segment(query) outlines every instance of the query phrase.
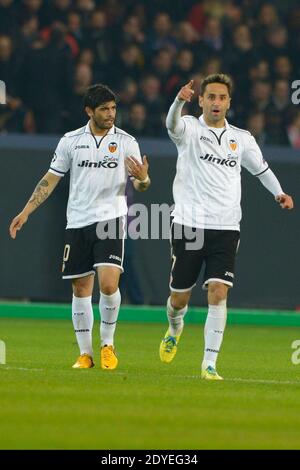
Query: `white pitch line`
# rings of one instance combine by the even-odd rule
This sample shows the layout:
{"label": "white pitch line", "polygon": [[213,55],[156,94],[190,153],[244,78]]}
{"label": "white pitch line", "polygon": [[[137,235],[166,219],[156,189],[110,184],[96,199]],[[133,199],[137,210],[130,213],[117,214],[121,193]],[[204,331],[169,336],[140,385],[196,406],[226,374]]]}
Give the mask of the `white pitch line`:
{"label": "white pitch line", "polygon": [[[225,378],[223,382],[229,382],[229,381],[233,382],[254,383],[268,384],[279,385],[300,385],[300,381],[283,381],[267,379],[236,378],[230,377],[232,378]],[[195,379],[202,380],[200,375],[192,375],[188,376],[178,375],[164,375],[164,377],[176,378],[189,379]],[[11,370],[34,371],[44,371],[44,369],[26,368],[11,367],[7,366],[2,367],[0,366],[3,370]],[[130,373],[116,372],[110,373],[110,377],[115,376],[124,376],[127,378],[129,378],[131,374]]]}
{"label": "white pitch line", "polygon": [[[300,385],[300,381],[283,381],[268,379],[236,378],[230,377],[232,378],[226,378],[225,376],[223,383],[231,381],[232,382],[256,383],[268,384],[279,385]],[[160,376],[164,377],[186,379],[195,379],[203,381],[202,380],[200,374],[198,375],[173,375],[165,374]],[[126,372],[117,372],[111,371],[110,377],[115,376],[125,376],[129,378],[131,376],[130,372],[124,373]]]}
{"label": "white pitch line", "polygon": [[31,371],[43,371],[44,369],[29,368],[13,367],[6,366],[2,367],[0,365],[0,371],[1,369],[8,370],[14,370]]}
{"label": "white pitch line", "polygon": [[[250,379],[244,378],[227,378],[225,377],[223,382],[227,382],[230,381],[235,382],[256,383],[280,385],[300,385],[300,381],[283,381],[263,379],[254,379],[248,378]],[[179,375],[175,376],[178,378],[195,379],[201,379],[201,375],[181,376],[177,376]]]}
{"label": "white pitch line", "polygon": [[274,384],[285,385],[300,385],[300,381],[281,381],[273,380],[257,379],[253,379],[235,378],[229,378],[224,380],[231,381],[237,381],[242,382],[257,383]]}

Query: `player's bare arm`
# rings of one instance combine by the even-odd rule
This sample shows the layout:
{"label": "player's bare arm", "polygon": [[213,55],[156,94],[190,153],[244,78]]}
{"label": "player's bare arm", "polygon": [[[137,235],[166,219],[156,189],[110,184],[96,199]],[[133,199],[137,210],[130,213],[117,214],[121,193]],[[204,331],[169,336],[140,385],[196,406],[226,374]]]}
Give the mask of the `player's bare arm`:
{"label": "player's bare arm", "polygon": [[16,237],[17,231],[21,230],[22,226],[27,222],[29,215],[37,209],[50,195],[53,191],[57,185],[61,178],[62,177],[52,174],[54,173],[47,172],[39,182],[29,200],[22,211],[13,219],[10,225],[9,230],[11,238],[15,239]]}
{"label": "player's bare arm", "polygon": [[147,158],[144,154],[142,164],[135,158],[133,156],[126,158],[125,162],[127,170],[131,176],[135,178],[133,182],[134,187],[137,191],[142,192],[146,191],[149,187],[151,183],[148,173],[149,164],[148,163]]}

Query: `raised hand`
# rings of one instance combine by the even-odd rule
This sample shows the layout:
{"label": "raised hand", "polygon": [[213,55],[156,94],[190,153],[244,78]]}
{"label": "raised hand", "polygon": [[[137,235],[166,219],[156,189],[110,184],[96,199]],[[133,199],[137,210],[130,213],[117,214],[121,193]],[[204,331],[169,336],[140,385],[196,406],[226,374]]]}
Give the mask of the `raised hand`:
{"label": "raised hand", "polygon": [[192,89],[194,81],[195,80],[190,80],[190,82],[181,88],[177,96],[179,99],[185,101],[190,102],[193,96],[194,92],[194,90]]}

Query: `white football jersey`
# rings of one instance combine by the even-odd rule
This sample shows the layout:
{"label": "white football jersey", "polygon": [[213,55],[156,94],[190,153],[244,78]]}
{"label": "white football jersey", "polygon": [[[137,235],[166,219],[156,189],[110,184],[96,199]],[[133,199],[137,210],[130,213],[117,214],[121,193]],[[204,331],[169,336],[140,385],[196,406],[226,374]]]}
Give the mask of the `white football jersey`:
{"label": "white football jersey", "polygon": [[125,164],[125,157],[134,156],[138,161],[142,162],[138,143],[133,137],[122,130],[114,126],[102,137],[93,135],[88,122],[86,126],[65,134],[59,142],[50,165],[49,171],[58,176],[64,176],[70,169],[70,185],[67,212],[67,228],[78,228],[87,226],[100,221],[109,220],[127,214],[127,206],[125,192],[128,174]]}
{"label": "white football jersey", "polygon": [[175,205],[173,214],[175,222],[192,227],[222,230],[239,230],[239,225],[241,218],[241,166],[245,167],[250,173],[256,176],[261,175],[269,169],[253,136],[247,131],[230,125],[225,120],[225,129],[219,134],[208,127],[202,116],[198,119],[192,116],[183,116],[184,129],[180,136],[168,131],[171,138],[176,145],[178,152],[177,170],[173,185],[173,194]]}

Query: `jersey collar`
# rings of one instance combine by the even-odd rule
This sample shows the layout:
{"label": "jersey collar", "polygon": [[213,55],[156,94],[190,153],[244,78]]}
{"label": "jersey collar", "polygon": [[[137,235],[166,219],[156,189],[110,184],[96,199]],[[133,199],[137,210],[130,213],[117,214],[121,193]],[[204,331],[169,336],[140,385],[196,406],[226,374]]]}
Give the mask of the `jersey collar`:
{"label": "jersey collar", "polygon": [[[200,125],[203,127],[209,128],[209,127],[206,123],[204,119],[203,113],[199,118]],[[225,128],[227,131],[230,127],[228,122],[225,117]]]}
{"label": "jersey collar", "polygon": [[[116,132],[116,128],[114,124],[105,135],[106,136],[111,134],[115,134]],[[87,133],[89,133],[93,135],[93,134],[90,128],[90,122],[89,120],[87,124],[86,124],[84,132]],[[98,137],[100,137],[99,135]]]}

